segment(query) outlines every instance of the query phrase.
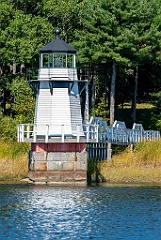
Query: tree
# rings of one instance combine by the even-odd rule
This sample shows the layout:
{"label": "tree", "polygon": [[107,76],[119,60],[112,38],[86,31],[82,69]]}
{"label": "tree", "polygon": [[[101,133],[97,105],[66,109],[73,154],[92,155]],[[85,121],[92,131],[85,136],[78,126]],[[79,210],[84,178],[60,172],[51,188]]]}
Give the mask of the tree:
{"label": "tree", "polygon": [[13,81],[11,85],[11,95],[13,99],[11,106],[10,116],[5,115],[4,117],[0,116],[0,137],[4,138],[5,139],[9,139],[16,140],[17,138],[17,124],[24,123],[33,123],[34,112],[35,104],[35,99],[33,95],[33,93],[29,86],[27,85],[26,80],[25,78],[17,77],[13,80]]}
{"label": "tree", "polygon": [[24,14],[28,14],[37,15],[39,11],[39,6],[41,2],[40,0],[13,0],[9,2],[12,2],[13,6],[13,7],[16,11],[17,9],[21,10]]}
{"label": "tree", "polygon": [[106,63],[106,67],[110,62],[112,70],[111,79],[110,104],[110,125],[113,124],[115,117],[114,113],[115,109],[115,88],[117,75],[116,73],[118,66],[120,66],[125,69],[131,67],[135,69],[135,80],[133,104],[133,121],[135,121],[135,111],[138,81],[140,70],[139,68],[148,62],[153,63],[156,59],[156,52],[158,48],[158,42],[160,35],[159,31],[155,27],[154,20],[158,13],[159,3],[155,0],[153,2],[143,1],[134,1],[132,2],[127,0],[121,1],[120,0],[110,1],[101,0],[99,1],[86,1],[84,5],[83,26],[81,33],[77,34],[78,42],[78,47],[80,51],[79,58],[79,62],[95,66],[101,63]]}
{"label": "tree", "polygon": [[59,27],[62,31],[62,36],[66,42],[70,42],[71,43],[73,42],[74,32],[78,30],[80,25],[81,19],[80,13],[81,11],[84,0],[68,0],[64,1],[60,0],[44,0],[41,2],[40,13],[43,17],[45,16],[47,17],[49,22],[54,26],[52,27]]}
{"label": "tree", "polygon": [[51,40],[53,36],[53,28],[51,24],[44,18],[43,19],[39,16],[33,16],[30,14],[24,14],[21,10],[13,8],[13,4],[12,6],[10,0],[0,2],[0,18],[1,22],[0,35],[0,46],[1,44],[0,53],[0,70],[1,96],[3,112],[4,114],[5,112],[6,98],[9,98],[11,85],[13,80],[17,74],[22,75],[22,68],[28,65],[37,64],[39,61],[39,49],[45,44]]}
{"label": "tree", "polygon": [[6,70],[4,69],[5,65],[3,57],[3,50],[2,50],[4,46],[3,43],[3,33],[8,26],[10,22],[10,21],[14,16],[14,11],[12,7],[12,5],[11,5],[9,0],[2,0],[0,3],[0,47],[1,45],[0,52],[0,77],[2,77],[2,73]]}
{"label": "tree", "polygon": [[[54,30],[56,26],[62,29],[61,37],[72,45],[77,49],[77,67],[82,69],[88,67],[90,75],[89,86],[93,107],[98,105],[97,109],[110,110],[110,125],[112,125],[115,119],[115,110],[117,103],[120,103],[121,94],[124,92],[126,101],[133,97],[132,103],[133,122],[137,121],[137,117],[135,112],[136,106],[137,95],[143,97],[144,93],[147,95],[151,92],[156,92],[161,90],[160,79],[160,63],[161,53],[160,49],[161,43],[161,19],[160,0],[138,0],[131,1],[127,0],[108,0],[69,0],[65,1],[61,0],[0,0],[0,51],[0,95],[2,102],[2,110],[5,109],[6,98],[10,99],[10,93],[14,80],[18,74],[22,76],[22,66],[30,66],[38,62],[39,50],[40,48],[54,38]],[[125,75],[125,70],[133,70],[133,75]],[[14,108],[14,114],[19,114]],[[109,106],[104,108],[103,103]],[[125,86],[129,89],[125,91]],[[7,114],[7,110],[2,112]]]}
{"label": "tree", "polygon": [[[52,38],[52,35],[53,29],[50,23],[47,22],[46,19],[42,19],[41,17],[34,17],[31,15],[25,15],[19,11],[17,10],[12,20],[11,18],[8,25],[4,30],[1,31],[1,43],[2,47],[0,51],[1,56],[2,54],[3,64],[6,65],[15,65],[15,67],[18,65],[34,62],[35,60],[38,61],[38,57],[39,49]],[[16,73],[16,69],[13,68],[13,73]]]}
{"label": "tree", "polygon": [[[119,13],[120,5],[121,5],[120,1],[107,1],[101,0],[99,1],[94,1],[91,8],[91,2],[89,1],[84,5],[85,11],[83,18],[84,29],[83,29],[79,39],[81,43],[79,47],[80,51],[79,61],[87,63],[91,65],[96,65],[102,63],[106,63],[106,67],[110,61],[112,67],[111,85],[110,100],[110,125],[112,125],[114,121],[115,97],[116,68],[116,64],[127,64],[130,62],[129,59],[124,56],[123,51],[128,50],[132,44],[128,44],[127,38],[128,36],[127,34],[128,30],[124,23],[120,24],[121,22],[121,16],[125,18],[127,11],[125,11],[124,6],[120,6],[123,8]],[[118,16],[117,17],[117,13],[121,15]]]}
{"label": "tree", "polygon": [[159,48],[159,45],[158,45],[160,37],[160,32],[156,26],[155,21],[156,16],[158,16],[159,3],[155,0],[151,1],[136,1],[130,2],[129,7],[133,10],[129,12],[129,15],[127,19],[127,25],[128,23],[130,30],[131,28],[131,35],[129,39],[130,40],[132,45],[131,50],[125,55],[130,59],[131,63],[131,67],[135,68],[134,85],[134,94],[132,104],[132,113],[133,123],[137,122],[136,121],[136,103],[138,87],[139,72],[139,68],[147,63],[151,63],[156,62],[156,54]]}
{"label": "tree", "polygon": [[35,106],[35,99],[32,91],[28,84],[26,83],[26,79],[22,77],[17,77],[13,82],[11,86],[11,95],[13,98],[13,100],[12,107],[11,107],[15,117],[16,118],[18,123],[33,123],[34,112]]}

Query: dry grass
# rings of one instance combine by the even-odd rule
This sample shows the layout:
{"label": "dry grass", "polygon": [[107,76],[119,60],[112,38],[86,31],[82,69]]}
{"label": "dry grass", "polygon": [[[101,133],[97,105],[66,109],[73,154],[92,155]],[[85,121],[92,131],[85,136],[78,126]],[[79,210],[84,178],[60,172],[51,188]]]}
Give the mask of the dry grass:
{"label": "dry grass", "polygon": [[27,157],[20,157],[17,159],[13,160],[1,159],[0,162],[0,179],[1,181],[8,180],[14,180],[18,181],[19,180],[27,177],[28,173],[28,168],[27,163],[28,165],[28,161]]}
{"label": "dry grass", "polygon": [[[107,161],[101,162],[98,168],[99,173],[108,182],[115,182],[119,183],[123,182],[134,183],[161,183],[161,140],[156,142],[150,142],[142,143],[138,144],[132,152],[128,149],[122,153],[113,156],[111,161]],[[30,148],[30,145],[25,149],[23,144],[15,142],[4,142],[2,139],[0,142],[0,180],[19,180],[27,177],[28,173],[28,153],[27,153]]]}
{"label": "dry grass", "polygon": [[161,183],[161,168],[148,168],[130,167],[112,167],[107,164],[101,166],[100,174],[105,178],[107,182],[128,183]]}
{"label": "dry grass", "polygon": [[127,148],[127,151],[122,153],[118,155],[113,156],[112,160],[101,163],[99,167],[100,173],[106,180],[106,181],[113,182],[118,182],[141,183],[161,183],[161,141],[156,141],[158,142],[150,142],[142,143],[138,144],[133,152],[130,152]]}
{"label": "dry grass", "polygon": [[27,152],[24,147],[24,145],[16,142],[12,142],[10,141],[4,142],[2,139],[0,142],[0,179],[1,181],[8,180],[19,180],[23,178],[26,178],[28,174],[28,156]]}

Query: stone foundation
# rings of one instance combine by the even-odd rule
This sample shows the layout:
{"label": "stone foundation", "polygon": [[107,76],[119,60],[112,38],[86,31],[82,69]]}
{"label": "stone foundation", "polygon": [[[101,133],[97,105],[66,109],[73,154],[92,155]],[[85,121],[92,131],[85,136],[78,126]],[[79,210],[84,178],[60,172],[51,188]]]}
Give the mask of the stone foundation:
{"label": "stone foundation", "polygon": [[76,184],[87,185],[87,153],[85,150],[85,144],[79,143],[52,143],[48,144],[42,143],[32,143],[31,150],[29,156],[29,179],[34,183],[61,184]]}

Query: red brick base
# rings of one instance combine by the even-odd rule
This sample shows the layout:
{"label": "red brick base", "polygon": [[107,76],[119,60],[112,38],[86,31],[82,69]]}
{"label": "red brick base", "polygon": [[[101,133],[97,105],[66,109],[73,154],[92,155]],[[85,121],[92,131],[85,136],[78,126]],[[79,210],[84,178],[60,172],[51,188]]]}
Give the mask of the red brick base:
{"label": "red brick base", "polygon": [[81,152],[86,148],[85,143],[32,143],[31,145],[31,149],[32,151],[41,152]]}

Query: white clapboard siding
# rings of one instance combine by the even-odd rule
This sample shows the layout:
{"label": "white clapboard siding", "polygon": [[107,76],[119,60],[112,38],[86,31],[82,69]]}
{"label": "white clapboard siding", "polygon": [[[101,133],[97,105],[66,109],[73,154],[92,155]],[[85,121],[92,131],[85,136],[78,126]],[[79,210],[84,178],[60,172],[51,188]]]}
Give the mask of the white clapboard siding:
{"label": "white clapboard siding", "polygon": [[[69,136],[73,135],[77,135],[78,129],[77,125],[82,125],[82,121],[80,101],[78,89],[77,74],[76,69],[56,69],[52,68],[50,69],[39,69],[39,73],[40,87],[37,97],[35,113],[35,118],[34,122],[37,126],[37,135],[45,135],[47,134],[51,136],[57,136],[63,133]],[[73,80],[73,84],[70,84],[70,88],[66,87],[63,87],[63,85],[53,87],[52,92],[50,91],[49,80],[59,82],[59,81],[64,82],[69,82]],[[84,136],[82,129],[80,135]]]}
{"label": "white clapboard siding", "polygon": [[[80,102],[80,98],[78,89],[78,85],[79,84],[75,83],[74,84],[72,87],[70,94],[70,101],[71,117],[71,122],[73,135],[77,135],[77,129],[78,131],[77,127],[78,125],[82,125],[81,107]],[[84,135],[82,130],[80,135]]]}
{"label": "white clapboard siding", "polygon": [[40,135],[44,135],[46,132],[46,127],[47,123],[49,126],[51,123],[51,108],[50,108],[52,101],[51,94],[49,88],[47,89],[41,89],[40,87],[39,92],[39,94],[37,96],[36,103],[35,118],[34,122],[37,126],[37,134]]}
{"label": "white clapboard siding", "polygon": [[[46,125],[49,125],[49,135],[54,135],[52,136],[61,135],[62,133],[62,125],[64,125],[64,133],[67,135],[77,135],[77,125],[81,125],[82,123],[81,111],[79,95],[69,95],[68,90],[68,88],[53,88],[53,92],[52,96],[49,89],[41,89],[39,90],[39,94],[37,97],[37,104],[35,114],[35,124],[37,124],[37,135],[45,135],[46,133]],[[81,135],[83,135],[83,131],[82,130]]]}
{"label": "white clapboard siding", "polygon": [[77,70],[74,68],[69,69],[71,68],[40,68],[39,71],[39,76],[38,78],[41,82],[41,80],[45,81],[46,79],[46,81],[51,80],[60,81],[77,80]]}
{"label": "white clapboard siding", "polygon": [[64,128],[65,134],[71,135],[72,134],[71,127],[71,122],[70,107],[70,103],[69,99],[68,88],[53,88],[52,103],[52,116],[51,125],[50,134],[53,135],[61,134],[61,125],[64,125]]}
{"label": "white clapboard siding", "polygon": [[[82,123],[82,118],[81,114],[80,99],[78,94],[76,98],[76,96],[70,96],[70,100],[71,116],[71,122],[73,135],[77,135],[77,125],[80,125],[81,127]],[[81,131],[81,135],[84,135],[83,131]]]}

